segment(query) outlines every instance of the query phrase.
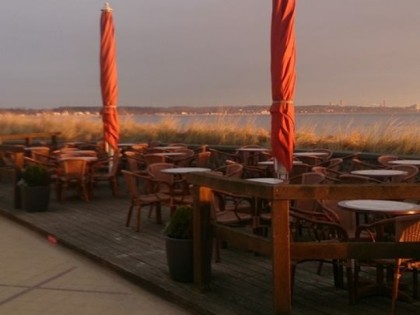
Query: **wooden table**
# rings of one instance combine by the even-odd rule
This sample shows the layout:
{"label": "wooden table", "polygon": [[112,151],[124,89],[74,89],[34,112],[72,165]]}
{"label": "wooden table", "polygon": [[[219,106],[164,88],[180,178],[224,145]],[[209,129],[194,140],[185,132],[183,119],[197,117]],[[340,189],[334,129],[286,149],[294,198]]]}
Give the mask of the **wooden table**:
{"label": "wooden table", "polygon": [[372,214],[382,214],[395,216],[399,215],[403,215],[420,214],[420,205],[407,202],[394,201],[388,200],[381,200],[359,199],[353,200],[347,200],[339,201],[338,204],[342,208],[357,212],[367,213]]}
{"label": "wooden table", "polygon": [[393,160],[388,162],[389,164],[400,165],[412,165],[420,167],[420,160]]}
{"label": "wooden table", "polygon": [[[347,200],[339,201],[338,205],[343,208],[360,213],[366,214],[399,216],[404,215],[420,214],[420,205],[407,202],[403,202],[387,200],[379,200],[357,199],[355,200]],[[384,267],[379,263],[376,267],[376,282],[368,284],[358,289],[358,297],[374,295],[381,295],[390,296],[392,287],[391,289],[384,280]],[[377,231],[376,239],[381,239],[383,231]],[[400,293],[399,297],[404,299],[407,297]]]}
{"label": "wooden table", "polygon": [[365,176],[377,178],[379,178],[383,180],[388,180],[394,177],[401,177],[408,174],[406,171],[398,170],[378,169],[366,169],[364,170],[357,170],[351,171],[351,174]]}
{"label": "wooden table", "polygon": [[280,179],[269,177],[267,178],[248,178],[245,180],[256,182],[270,184],[274,185],[283,183],[284,181]]}

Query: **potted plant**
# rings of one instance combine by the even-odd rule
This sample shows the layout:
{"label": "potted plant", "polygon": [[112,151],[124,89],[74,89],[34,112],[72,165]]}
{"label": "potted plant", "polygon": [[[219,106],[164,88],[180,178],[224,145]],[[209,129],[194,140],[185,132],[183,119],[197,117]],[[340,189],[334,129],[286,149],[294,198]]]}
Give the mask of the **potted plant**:
{"label": "potted plant", "polygon": [[173,280],[181,282],[193,282],[193,242],[192,238],[193,224],[193,208],[190,206],[184,205],[176,208],[176,209],[166,226],[164,230],[165,235],[167,260],[170,275]]}
{"label": "potted plant", "polygon": [[48,208],[50,197],[50,185],[51,179],[50,174],[46,168],[40,165],[28,165],[21,173],[21,178],[19,182],[20,191],[21,199],[21,208],[24,210],[29,212],[44,211],[48,210]]}

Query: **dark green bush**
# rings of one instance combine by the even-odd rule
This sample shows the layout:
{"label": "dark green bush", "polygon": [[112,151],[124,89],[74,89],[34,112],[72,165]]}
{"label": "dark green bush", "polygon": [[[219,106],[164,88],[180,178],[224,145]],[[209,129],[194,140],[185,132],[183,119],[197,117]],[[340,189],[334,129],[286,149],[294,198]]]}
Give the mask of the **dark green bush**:
{"label": "dark green bush", "polygon": [[164,230],[164,232],[168,237],[182,239],[191,239],[193,230],[193,208],[190,206],[179,206],[177,208],[167,224]]}
{"label": "dark green bush", "polygon": [[45,167],[36,165],[28,165],[23,171],[21,175],[24,184],[28,186],[42,186],[49,185],[51,180],[50,175],[48,171]]}

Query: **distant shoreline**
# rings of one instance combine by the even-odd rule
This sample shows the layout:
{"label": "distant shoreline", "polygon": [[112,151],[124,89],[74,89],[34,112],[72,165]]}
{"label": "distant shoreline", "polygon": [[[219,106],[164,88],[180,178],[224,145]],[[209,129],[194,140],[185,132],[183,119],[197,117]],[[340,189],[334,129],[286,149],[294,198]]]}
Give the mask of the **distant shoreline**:
{"label": "distant shoreline", "polygon": [[[268,104],[263,106],[260,105],[250,106],[239,106],[225,107],[221,106],[209,107],[135,107],[117,106],[119,115],[247,115],[251,114],[270,115]],[[383,106],[379,107],[329,105],[321,105],[295,106],[295,113],[300,115],[311,114],[338,114],[349,113],[354,114],[375,113],[382,114],[409,113],[420,113],[420,105],[414,104],[414,105],[403,107],[387,107]],[[96,116],[100,115],[101,107],[62,107],[47,109],[0,108],[0,114],[40,115],[45,114],[60,116],[61,115],[89,115]]]}

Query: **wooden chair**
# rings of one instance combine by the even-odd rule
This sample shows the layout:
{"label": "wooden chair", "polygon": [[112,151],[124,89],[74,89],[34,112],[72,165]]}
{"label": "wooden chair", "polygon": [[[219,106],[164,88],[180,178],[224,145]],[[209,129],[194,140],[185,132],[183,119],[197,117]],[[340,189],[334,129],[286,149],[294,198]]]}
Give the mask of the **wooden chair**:
{"label": "wooden chair", "polygon": [[[329,243],[334,242],[346,242],[349,238],[347,232],[344,227],[340,224],[331,220],[322,213],[314,212],[307,212],[291,206],[290,211],[290,234],[293,242],[325,242]],[[334,282],[336,287],[343,287],[343,276],[342,267],[345,266],[347,273],[347,282],[352,284],[353,275],[350,263],[349,262],[336,259],[333,259],[333,268]],[[297,265],[309,260],[298,261],[292,261],[292,284],[293,284],[296,272]],[[352,290],[352,286],[349,286],[349,300],[352,301],[354,293]],[[321,267],[324,260],[316,260],[319,261]]]}
{"label": "wooden chair", "polygon": [[196,166],[199,167],[209,167],[209,163],[211,158],[211,154],[213,154],[209,151],[205,151],[197,153]]}
{"label": "wooden chair", "polygon": [[356,170],[375,169],[379,169],[384,168],[382,165],[370,163],[362,160],[358,158],[353,158],[351,164],[351,171]]}
{"label": "wooden chair", "polygon": [[195,158],[195,154],[193,150],[186,148],[181,148],[183,149],[178,149],[172,152],[182,154],[182,155],[170,157],[168,160],[176,165],[180,167],[189,167],[194,160]]}
{"label": "wooden chair", "polygon": [[298,159],[299,160],[303,162],[305,164],[312,166],[323,165],[321,164],[325,161],[323,158],[316,156],[299,156]]}
{"label": "wooden chair", "polygon": [[[148,166],[155,163],[165,163],[166,161],[166,157],[163,155],[159,155],[151,153],[146,153],[148,154],[143,154],[142,157],[146,163],[146,166]],[[162,151],[159,152],[162,153]]]}
{"label": "wooden chair", "polygon": [[341,174],[343,175],[339,175],[338,180],[339,178],[339,184],[364,184],[368,183],[372,184],[379,183],[383,183],[383,182],[377,179],[371,177],[359,175],[349,174]]}
{"label": "wooden chair", "polygon": [[[237,227],[243,226],[247,224],[251,224],[253,217],[252,218],[253,207],[252,203],[244,204],[246,203],[236,203],[232,202],[231,195],[220,191],[212,191],[211,196],[211,219],[217,223],[230,226]],[[215,254],[215,261],[220,263],[220,248],[222,247],[222,243],[223,239],[216,235],[214,248]]]}
{"label": "wooden chair", "polygon": [[130,226],[131,217],[134,207],[137,207],[137,211],[136,230],[138,232],[140,228],[141,222],[141,210],[145,207],[150,207],[149,211],[155,209],[156,213],[156,224],[162,224],[161,210],[161,206],[162,202],[167,202],[169,198],[166,194],[163,194],[158,192],[154,192],[152,188],[151,178],[150,176],[137,174],[133,172],[122,170],[127,189],[131,200],[127,216],[126,223],[126,227]]}
{"label": "wooden chair", "polygon": [[193,198],[189,188],[189,185],[185,179],[186,178],[175,178],[174,175],[161,172],[161,170],[168,168],[173,168],[175,164],[169,163],[155,163],[147,166],[147,173],[151,176],[154,186],[155,192],[164,194],[170,198],[166,200],[165,205],[169,207],[170,211],[170,215],[172,215],[178,205],[192,205],[193,201]]}
{"label": "wooden chair", "polygon": [[117,197],[119,193],[118,185],[119,187],[118,181],[120,162],[121,162],[120,153],[116,153],[105,161],[103,161],[96,163],[92,166],[90,175],[91,185],[90,184],[91,189],[91,193],[93,196],[93,188],[97,183],[102,182],[108,182],[110,186],[113,196]]}
{"label": "wooden chair", "polygon": [[293,183],[295,179],[296,179],[301,175],[310,171],[311,167],[310,165],[305,163],[300,163],[302,164],[293,164],[292,169],[289,175],[289,181]]}
{"label": "wooden chair", "polygon": [[317,148],[310,151],[314,152],[318,152],[323,153],[325,154],[321,156],[321,158],[322,160],[327,161],[331,159],[333,155],[333,151],[329,149],[323,148]]}
{"label": "wooden chair", "polygon": [[82,159],[75,158],[60,160],[57,172],[56,184],[57,196],[60,201],[65,201],[66,190],[73,185],[82,196],[85,201],[89,201],[89,193],[88,188],[89,182],[89,178],[87,170],[87,164],[86,160]]}
{"label": "wooden chair", "polygon": [[393,165],[388,168],[388,169],[399,170],[407,172],[407,174],[391,179],[395,182],[414,183],[417,175],[419,172],[419,168],[413,165]]}
{"label": "wooden chair", "polygon": [[398,159],[398,156],[394,155],[381,155],[377,158],[377,162],[383,166],[385,167],[389,167],[393,165],[388,162],[396,160]]}
{"label": "wooden chair", "polygon": [[126,151],[124,154],[126,159],[127,165],[128,170],[135,173],[140,173],[145,171],[146,166],[146,162],[143,157],[142,154],[138,154],[137,152],[133,151]]}
{"label": "wooden chair", "polygon": [[[356,232],[356,238],[362,233],[364,232],[369,234],[372,242],[379,241],[410,242],[420,242],[420,215],[409,215],[405,216],[398,216],[393,218],[377,221],[373,223],[359,226]],[[409,270],[413,271],[413,297],[417,299],[417,272],[420,267],[420,260],[416,260],[411,258],[397,258],[395,259],[377,259],[372,262],[377,266],[377,268],[389,267],[393,268],[393,282],[392,291],[391,314],[395,314],[396,308],[397,300],[402,294],[399,290],[400,277],[401,278],[404,270]],[[359,268],[356,268],[354,276],[356,291],[356,299],[357,295],[358,278]],[[378,285],[386,285],[379,280]],[[407,295],[403,297],[410,299]]]}

